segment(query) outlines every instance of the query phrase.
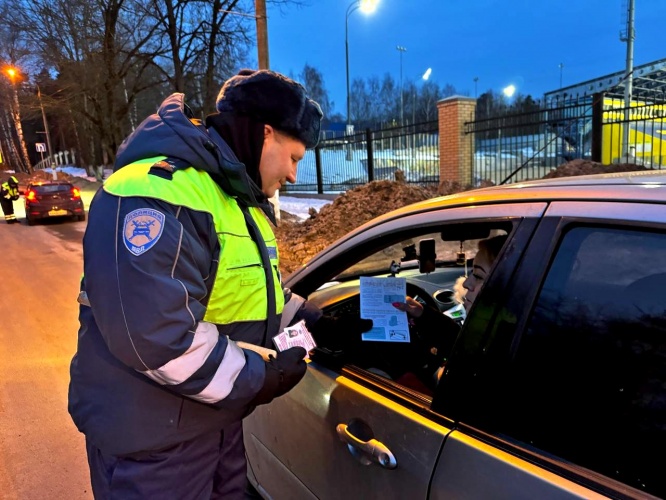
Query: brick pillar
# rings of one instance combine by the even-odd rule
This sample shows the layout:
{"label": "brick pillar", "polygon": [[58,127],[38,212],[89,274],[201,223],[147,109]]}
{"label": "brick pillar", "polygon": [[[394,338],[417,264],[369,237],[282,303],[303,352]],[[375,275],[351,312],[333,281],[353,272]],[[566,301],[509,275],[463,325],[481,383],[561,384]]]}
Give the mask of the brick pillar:
{"label": "brick pillar", "polygon": [[456,181],[464,186],[472,183],[472,171],[474,155],[474,134],[464,134],[464,123],[474,121],[475,117],[476,99],[459,96],[452,96],[441,100],[438,103],[440,170],[440,182],[445,180]]}

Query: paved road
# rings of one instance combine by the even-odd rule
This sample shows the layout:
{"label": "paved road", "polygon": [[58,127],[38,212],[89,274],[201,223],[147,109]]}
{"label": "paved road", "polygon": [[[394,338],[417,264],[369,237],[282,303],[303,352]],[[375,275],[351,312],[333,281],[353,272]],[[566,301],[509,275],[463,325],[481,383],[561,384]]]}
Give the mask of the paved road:
{"label": "paved road", "polygon": [[[42,499],[46,498],[75,500],[92,498],[82,435],[78,433],[67,412],[68,365],[76,348],[78,283],[82,270],[81,240],[86,222],[50,221],[29,228],[21,219],[21,224],[7,225],[0,221],[0,247],[2,251],[0,278],[0,497],[7,500]],[[22,211],[17,209],[17,215],[22,218]]]}

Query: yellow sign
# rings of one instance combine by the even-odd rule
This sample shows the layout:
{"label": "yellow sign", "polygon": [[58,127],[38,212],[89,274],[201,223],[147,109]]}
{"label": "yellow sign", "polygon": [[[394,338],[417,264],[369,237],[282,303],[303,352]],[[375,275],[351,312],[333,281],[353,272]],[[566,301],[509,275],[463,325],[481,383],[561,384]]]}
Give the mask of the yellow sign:
{"label": "yellow sign", "polygon": [[628,119],[624,115],[624,101],[620,99],[604,99],[602,151],[602,163],[610,164],[619,160],[623,154],[624,127],[628,127],[628,153],[635,158],[640,158],[646,166],[653,164],[666,165],[666,104],[647,104],[641,101],[632,101]]}

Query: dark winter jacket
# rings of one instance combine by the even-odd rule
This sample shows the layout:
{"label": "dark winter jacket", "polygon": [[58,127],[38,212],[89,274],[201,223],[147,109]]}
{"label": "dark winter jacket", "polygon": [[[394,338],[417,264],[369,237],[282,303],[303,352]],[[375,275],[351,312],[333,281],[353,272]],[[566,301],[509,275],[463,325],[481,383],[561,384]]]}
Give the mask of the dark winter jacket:
{"label": "dark winter jacket", "polygon": [[[232,339],[268,346],[279,330],[283,303],[288,299],[281,296],[274,236],[256,206],[273,216],[268,202],[219,135],[189,119],[182,94],[174,94],[121,145],[115,172],[93,199],[84,241],[84,273],[78,349],[71,366],[69,410],[77,426],[95,446],[108,453],[118,455],[163,448],[233,423],[246,415],[264,382],[265,364],[257,353],[239,348]],[[288,308],[290,317],[305,313],[301,300]],[[253,300],[251,314],[240,307],[238,297]],[[235,255],[220,253],[233,247]]]}

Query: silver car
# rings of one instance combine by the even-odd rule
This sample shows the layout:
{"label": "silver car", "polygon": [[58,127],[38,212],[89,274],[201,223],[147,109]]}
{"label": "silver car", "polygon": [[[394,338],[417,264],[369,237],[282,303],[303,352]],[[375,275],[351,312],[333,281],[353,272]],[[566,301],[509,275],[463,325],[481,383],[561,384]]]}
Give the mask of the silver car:
{"label": "silver car", "polygon": [[[360,316],[359,281],[362,276],[406,278],[406,294],[417,298],[439,319],[430,323],[410,322],[408,342],[349,339],[350,332],[339,331],[340,342],[317,346],[304,378],[291,392],[249,415],[244,424],[250,480],[262,496],[275,499],[432,498],[640,498],[666,496],[666,208],[666,174],[647,172],[537,181],[477,190],[419,203],[373,220],[335,243],[289,277],[285,286],[321,306],[330,316]],[[456,313],[454,295],[455,280],[470,273],[478,242],[494,235],[506,235],[506,241],[490,268],[466,318]],[[458,323],[453,347],[437,348],[441,314]]]}

